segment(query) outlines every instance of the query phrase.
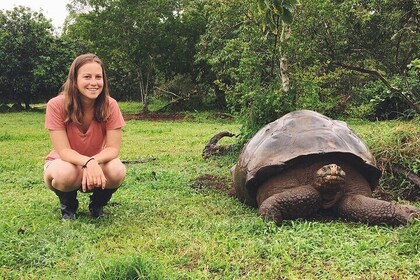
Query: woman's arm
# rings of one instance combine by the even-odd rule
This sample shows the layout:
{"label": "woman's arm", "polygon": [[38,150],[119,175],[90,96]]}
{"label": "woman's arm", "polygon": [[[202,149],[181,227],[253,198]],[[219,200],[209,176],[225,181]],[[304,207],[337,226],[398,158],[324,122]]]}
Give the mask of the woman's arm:
{"label": "woman's arm", "polygon": [[[86,156],[79,153],[72,149],[71,148],[65,130],[50,130],[50,136],[54,149],[59,155],[61,159],[79,166],[83,167],[82,190],[86,192],[86,188],[90,190],[96,187],[105,188],[106,183],[106,179],[102,170],[100,164],[108,162],[118,157],[121,143],[121,129],[107,130],[107,134],[105,144],[105,148],[97,154],[91,157]],[[92,158],[96,160],[89,160]]]}
{"label": "woman's arm", "polygon": [[105,147],[102,151],[92,157],[100,164],[105,163],[106,163],[118,157],[120,149],[121,142],[122,136],[121,128],[116,129],[108,130],[107,131],[105,143]]}
{"label": "woman's arm", "polygon": [[49,130],[50,138],[54,149],[59,155],[62,160],[69,162],[76,165],[83,166],[90,157],[81,154],[72,149],[71,149],[66,132],[65,130]]}
{"label": "woman's arm", "polygon": [[121,127],[120,129],[107,130],[107,132],[105,144],[105,148],[100,152],[92,157],[95,160],[89,160],[85,165],[82,181],[82,190],[85,191],[87,186],[88,189],[92,189],[95,187],[105,188],[107,179],[106,179],[100,166],[100,164],[106,163],[118,157],[121,141]]}
{"label": "woman's arm", "polygon": [[[79,153],[72,149],[71,148],[65,130],[49,130],[51,141],[55,151],[57,152],[62,160],[72,163],[76,165],[83,166],[91,157],[86,156]],[[100,164],[108,162],[118,157],[120,149],[122,133],[120,127],[119,129],[107,130],[107,134],[105,144],[105,148],[100,152],[92,157]]]}
{"label": "woman's arm", "polygon": [[94,187],[98,187],[104,189],[107,181],[100,165],[100,164],[105,163],[114,159],[117,158],[120,151],[121,139],[121,128],[116,129],[106,130],[105,148],[101,151],[92,157],[96,160],[91,160],[84,166],[87,167],[83,169],[82,190],[85,191],[87,186],[88,189],[93,189]]}

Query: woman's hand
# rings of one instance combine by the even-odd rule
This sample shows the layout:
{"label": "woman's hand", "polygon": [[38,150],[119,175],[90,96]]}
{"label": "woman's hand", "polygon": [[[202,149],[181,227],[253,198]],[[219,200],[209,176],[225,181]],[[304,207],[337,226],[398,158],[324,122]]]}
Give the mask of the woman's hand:
{"label": "woman's hand", "polygon": [[93,159],[94,160],[89,160],[85,165],[83,169],[82,186],[82,191],[86,193],[86,190],[92,190],[96,187],[100,188],[105,189],[107,179],[105,177],[101,167],[100,166],[97,161]]}

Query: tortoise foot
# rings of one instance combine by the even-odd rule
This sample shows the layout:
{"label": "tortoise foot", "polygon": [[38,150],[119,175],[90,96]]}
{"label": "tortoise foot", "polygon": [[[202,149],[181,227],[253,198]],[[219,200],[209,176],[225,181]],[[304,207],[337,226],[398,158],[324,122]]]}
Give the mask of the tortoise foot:
{"label": "tortoise foot", "polygon": [[294,219],[307,216],[315,213],[320,209],[322,200],[320,194],[316,190],[311,187],[299,187],[287,190],[280,193],[274,194],[262,202],[259,207],[259,214],[269,220],[273,220],[276,224],[280,224],[284,220]]}
{"label": "tortoise foot", "polygon": [[399,212],[398,215],[402,216],[405,221],[406,219],[405,223],[409,223],[412,222],[417,219],[420,219],[420,209],[417,208],[411,205],[402,205],[398,206],[397,204],[397,208],[396,212]]}
{"label": "tortoise foot", "polygon": [[337,208],[339,215],[345,218],[356,221],[365,222],[369,224],[383,224],[399,226],[400,225],[404,225],[416,219],[420,218],[420,210],[414,206],[408,205],[397,205],[397,204],[361,195],[350,195],[352,196],[345,197],[339,204]]}

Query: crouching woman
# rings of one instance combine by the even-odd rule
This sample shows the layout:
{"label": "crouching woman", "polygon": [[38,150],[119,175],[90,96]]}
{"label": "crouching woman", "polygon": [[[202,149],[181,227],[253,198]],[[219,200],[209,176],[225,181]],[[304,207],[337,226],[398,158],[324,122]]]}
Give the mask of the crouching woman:
{"label": "crouching woman", "polygon": [[44,183],[59,197],[62,219],[74,219],[79,205],[77,198],[78,190],[91,193],[89,207],[89,213],[94,219],[103,215],[103,208],[124,180],[126,172],[125,167],[118,157],[121,143],[121,130],[125,123],[116,100],[109,96],[108,83],[103,63],[95,54],[85,54],[77,57],[70,66],[68,76],[59,95],[51,99],[47,104],[45,120],[45,126],[49,131],[53,149],[46,157],[46,162],[44,168]]}

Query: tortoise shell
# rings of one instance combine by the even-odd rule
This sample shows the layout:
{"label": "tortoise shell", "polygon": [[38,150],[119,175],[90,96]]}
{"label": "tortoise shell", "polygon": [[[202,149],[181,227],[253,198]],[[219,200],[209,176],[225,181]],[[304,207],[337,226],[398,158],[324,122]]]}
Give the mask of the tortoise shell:
{"label": "tortoise shell", "polygon": [[232,168],[233,180],[233,186],[239,200],[253,206],[257,206],[256,195],[258,186],[267,179],[287,168],[292,167],[295,162],[306,160],[310,157],[314,158],[332,154],[352,163],[367,179],[372,189],[376,187],[381,176],[381,172],[376,166],[375,159],[364,142],[351,130],[345,122],[331,119],[319,113],[308,110],[301,110],[289,113],[263,127],[249,140],[240,153],[237,164]]}

